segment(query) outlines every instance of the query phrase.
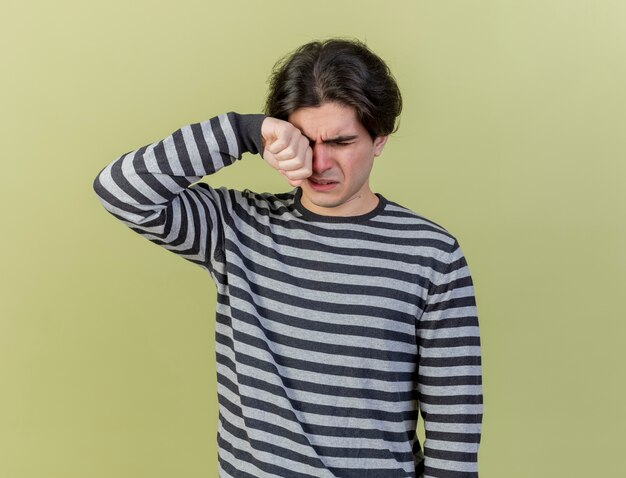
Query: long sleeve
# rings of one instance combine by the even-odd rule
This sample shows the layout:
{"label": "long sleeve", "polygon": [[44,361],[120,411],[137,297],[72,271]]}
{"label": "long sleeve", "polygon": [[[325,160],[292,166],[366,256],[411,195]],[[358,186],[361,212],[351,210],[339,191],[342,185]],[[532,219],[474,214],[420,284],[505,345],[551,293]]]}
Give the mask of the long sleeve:
{"label": "long sleeve", "polygon": [[265,116],[259,114],[243,115],[231,112],[211,118],[205,121],[184,126],[162,140],[122,155],[101,170],[93,181],[93,188],[105,209],[129,227],[149,240],[208,270],[212,258],[222,255],[223,224],[220,212],[221,204],[220,197],[216,190],[204,183],[192,184],[199,181],[203,176],[212,174],[240,159],[245,152],[256,154],[262,152],[261,124]]}
{"label": "long sleeve", "polygon": [[436,262],[434,281],[429,291],[426,307],[419,321],[417,332],[419,343],[419,369],[418,388],[420,408],[424,421],[426,436],[424,447],[425,465],[424,478],[478,478],[477,458],[480,440],[483,409],[481,355],[477,311],[473,284],[467,263],[458,242],[454,241],[450,251]]}

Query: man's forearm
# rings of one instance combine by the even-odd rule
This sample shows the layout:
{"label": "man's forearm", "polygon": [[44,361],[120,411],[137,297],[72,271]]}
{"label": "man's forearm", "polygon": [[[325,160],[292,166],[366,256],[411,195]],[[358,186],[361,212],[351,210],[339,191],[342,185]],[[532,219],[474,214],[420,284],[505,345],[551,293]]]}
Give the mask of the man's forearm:
{"label": "man's forearm", "polygon": [[136,225],[149,223],[156,218],[167,205],[185,189],[206,175],[210,175],[240,159],[244,152],[259,153],[262,147],[261,132],[262,115],[243,115],[228,113],[197,123],[184,126],[162,140],[127,153],[121,156],[101,170],[93,182],[93,188],[106,209],[119,218]]}

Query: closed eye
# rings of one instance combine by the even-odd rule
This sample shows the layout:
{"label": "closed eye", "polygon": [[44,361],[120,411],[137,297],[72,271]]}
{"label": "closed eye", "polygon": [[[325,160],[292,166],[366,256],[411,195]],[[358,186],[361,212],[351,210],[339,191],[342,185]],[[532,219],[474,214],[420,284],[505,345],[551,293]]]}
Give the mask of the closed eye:
{"label": "closed eye", "polygon": [[[359,137],[356,135],[343,135],[334,138],[330,138],[321,140],[321,144],[327,144],[341,146],[346,146],[355,143],[355,140]],[[313,148],[316,143],[313,139],[307,137],[310,147]]]}

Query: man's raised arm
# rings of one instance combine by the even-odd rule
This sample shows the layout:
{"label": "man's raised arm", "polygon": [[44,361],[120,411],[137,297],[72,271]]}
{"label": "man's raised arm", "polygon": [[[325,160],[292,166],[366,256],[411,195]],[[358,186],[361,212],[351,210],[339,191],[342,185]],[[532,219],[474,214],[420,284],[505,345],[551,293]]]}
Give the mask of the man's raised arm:
{"label": "man's raised arm", "polygon": [[267,148],[263,156],[270,165],[279,170],[293,186],[310,173],[310,148],[307,154],[308,140],[290,123],[259,114],[243,115],[231,112],[201,122],[184,126],[162,140],[122,155],[102,169],[93,181],[93,188],[105,209],[133,230],[155,243],[204,268],[208,268],[212,257],[221,256],[223,246],[222,197],[215,189],[204,183],[194,184],[204,176],[212,174],[240,159],[245,152],[256,154]]}

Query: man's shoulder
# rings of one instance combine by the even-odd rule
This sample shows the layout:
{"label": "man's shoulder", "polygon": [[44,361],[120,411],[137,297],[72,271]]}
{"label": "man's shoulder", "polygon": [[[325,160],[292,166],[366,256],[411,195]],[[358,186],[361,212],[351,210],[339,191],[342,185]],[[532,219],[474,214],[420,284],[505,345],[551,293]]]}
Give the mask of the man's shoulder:
{"label": "man's shoulder", "polygon": [[456,237],[445,227],[440,223],[410,208],[393,201],[386,199],[387,204],[385,210],[384,218],[381,219],[393,226],[409,233],[415,233],[417,237],[423,238],[428,237],[437,241],[443,244],[448,244],[451,248],[456,241]]}

